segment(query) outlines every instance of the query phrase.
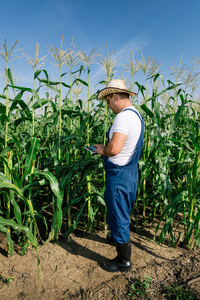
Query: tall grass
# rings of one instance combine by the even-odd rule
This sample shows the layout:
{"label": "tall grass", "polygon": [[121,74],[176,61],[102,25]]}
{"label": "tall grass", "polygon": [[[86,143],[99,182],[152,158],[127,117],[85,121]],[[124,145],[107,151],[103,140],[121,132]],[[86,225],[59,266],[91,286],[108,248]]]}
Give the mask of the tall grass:
{"label": "tall grass", "polygon": [[[33,88],[14,86],[12,75],[6,63],[6,85],[0,96],[2,100],[0,107],[1,132],[0,141],[0,198],[0,230],[6,233],[9,247],[7,252],[12,253],[12,238],[22,241],[25,246],[31,243],[37,248],[37,243],[41,238],[46,241],[57,240],[62,235],[69,237],[79,224],[90,232],[102,224],[106,225],[105,214],[106,208],[103,196],[105,176],[102,157],[90,154],[82,147],[86,144],[105,143],[106,138],[105,133],[112,123],[113,115],[107,108],[106,102],[95,102],[97,93],[91,93],[90,77],[92,64],[100,57],[95,48],[88,55],[80,50],[77,54],[72,45],[68,50],[64,50],[62,36],[60,48],[49,46],[49,50],[59,71],[59,80],[51,80],[47,70],[37,68],[46,58],[38,58],[39,47],[36,43],[35,58],[25,55],[33,69]],[[197,75],[192,69],[182,74],[185,80],[181,86],[177,76],[175,83],[170,80],[165,82],[161,74],[157,73],[160,65],[148,57],[146,62],[142,53],[142,61],[135,61],[133,54],[125,68],[131,88],[138,87],[137,96],[132,101],[141,112],[145,120],[146,127],[143,151],[139,164],[140,176],[137,199],[134,209],[136,220],[141,213],[145,221],[151,220],[156,223],[155,236],[161,230],[159,236],[160,243],[168,236],[174,246],[182,242],[193,248],[198,247],[200,240],[200,152],[199,103],[187,92],[189,88],[194,91]],[[116,60],[107,49],[108,58],[101,57],[99,62],[105,70],[105,76],[101,82],[103,88],[106,82],[112,78],[116,70]],[[141,67],[144,73],[144,85],[132,80]],[[81,98],[84,88],[88,92],[85,100]],[[69,73],[69,82],[65,83],[64,78]],[[41,92],[47,90],[45,97],[40,97]],[[50,98],[49,90],[54,94]]]}

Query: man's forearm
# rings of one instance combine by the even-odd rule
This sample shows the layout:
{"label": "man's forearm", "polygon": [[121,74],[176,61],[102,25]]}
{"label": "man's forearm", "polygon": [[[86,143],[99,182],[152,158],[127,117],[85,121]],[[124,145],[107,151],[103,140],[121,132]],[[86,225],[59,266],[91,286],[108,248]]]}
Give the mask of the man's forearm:
{"label": "man's forearm", "polygon": [[114,132],[112,137],[108,144],[106,146],[102,144],[98,144],[94,145],[96,147],[96,151],[98,154],[105,155],[109,157],[112,157],[117,155],[121,152],[127,137],[126,135],[121,133],[115,132]]}
{"label": "man's forearm", "polygon": [[109,157],[115,156],[116,155],[115,152],[113,152],[112,144],[111,146],[110,143],[106,146],[102,144],[98,144],[94,145],[96,147],[96,151],[98,154],[105,155]]}
{"label": "man's forearm", "polygon": [[99,154],[103,155],[110,156],[108,150],[107,152],[107,147],[105,145],[101,144],[98,144],[94,145],[96,148],[96,152]]}

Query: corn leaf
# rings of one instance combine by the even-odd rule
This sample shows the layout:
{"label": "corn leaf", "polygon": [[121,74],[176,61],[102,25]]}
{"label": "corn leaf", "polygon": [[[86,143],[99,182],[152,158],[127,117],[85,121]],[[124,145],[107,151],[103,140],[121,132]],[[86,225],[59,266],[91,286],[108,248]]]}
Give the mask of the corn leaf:
{"label": "corn leaf", "polygon": [[34,174],[45,177],[49,182],[50,184],[51,189],[54,194],[56,198],[56,201],[55,206],[57,210],[58,217],[57,221],[58,229],[60,229],[62,224],[62,209],[63,197],[63,193],[60,188],[59,183],[57,179],[51,172],[47,171],[42,172],[36,171],[35,170]]}
{"label": "corn leaf", "polygon": [[66,232],[64,236],[67,237],[72,233],[70,232],[73,232],[76,228],[77,227],[80,220],[80,218],[82,214],[84,208],[87,202],[84,202],[79,210],[79,211],[76,216],[75,220],[73,220],[73,224]]}
{"label": "corn leaf", "polygon": [[172,121],[168,132],[168,136],[172,133],[176,125],[179,120],[179,119],[184,107],[184,105],[181,105],[175,115],[173,120]]}
{"label": "corn leaf", "polygon": [[29,240],[33,246],[37,249],[38,246],[36,238],[35,238],[28,227],[18,224],[13,220],[11,219],[4,219],[4,218],[0,216],[0,227],[1,225],[0,230],[3,227],[8,226],[12,226],[15,230],[17,230],[15,229],[20,230],[25,232]]}
{"label": "corn leaf", "polygon": [[11,237],[10,230],[8,230],[8,228],[2,225],[4,224],[1,223],[1,219],[0,222],[0,231],[4,232],[5,233],[6,233],[8,245],[10,246],[10,256],[12,256],[13,252],[13,241]]}
{"label": "corn leaf", "polygon": [[20,181],[22,185],[22,183],[27,175],[30,174],[32,166],[32,165],[34,162],[38,149],[40,141],[40,139],[36,138],[32,138],[29,145],[30,145],[28,151],[25,163],[25,169],[24,174],[21,179]]}
{"label": "corn leaf", "polygon": [[4,174],[0,172],[0,189],[8,189],[8,190],[10,189],[14,191],[24,202],[28,205],[31,216],[34,218],[34,214],[33,207],[30,201],[23,196],[22,190],[17,187],[16,185],[12,184],[9,180]]}
{"label": "corn leaf", "polygon": [[16,109],[18,104],[19,104],[22,109],[22,113],[24,111],[27,117],[27,118],[31,118],[32,116],[31,112],[29,108],[26,103],[22,100],[13,100],[12,104],[10,108],[10,111],[12,111]]}

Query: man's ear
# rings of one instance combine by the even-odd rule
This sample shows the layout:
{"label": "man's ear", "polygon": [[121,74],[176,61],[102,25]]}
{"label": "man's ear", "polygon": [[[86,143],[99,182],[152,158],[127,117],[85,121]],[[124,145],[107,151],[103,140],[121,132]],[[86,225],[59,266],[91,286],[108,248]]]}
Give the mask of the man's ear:
{"label": "man's ear", "polygon": [[115,102],[118,101],[119,97],[118,94],[114,93],[113,96],[113,98]]}

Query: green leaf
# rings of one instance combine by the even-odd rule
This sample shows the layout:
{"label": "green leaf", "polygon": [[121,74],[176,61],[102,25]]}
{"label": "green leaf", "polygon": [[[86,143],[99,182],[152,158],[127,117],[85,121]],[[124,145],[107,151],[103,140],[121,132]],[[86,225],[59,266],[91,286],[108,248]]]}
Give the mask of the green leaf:
{"label": "green leaf", "polygon": [[2,103],[0,103],[0,114],[6,114],[6,106]]}
{"label": "green leaf", "polygon": [[49,181],[51,188],[51,189],[56,197],[61,201],[62,199],[62,193],[60,189],[59,184],[57,179],[51,172],[47,171],[42,172],[38,171],[35,171],[34,174],[38,175],[43,176]]}
{"label": "green leaf", "polygon": [[23,122],[27,121],[32,122],[32,117],[27,118],[29,117],[21,117],[23,118],[18,118],[14,123],[15,128],[21,124]]}
{"label": "green leaf", "polygon": [[173,120],[172,121],[168,132],[168,136],[173,132],[176,125],[179,119],[184,107],[184,105],[181,105],[175,115]]}
{"label": "green leaf", "polygon": [[[7,240],[9,247],[10,245],[10,256],[12,256],[13,250],[13,241],[11,237],[10,230],[2,224],[1,225],[1,220],[0,222],[0,231],[4,232],[4,234],[5,232],[7,236]],[[1,216],[0,218],[2,218]]]}
{"label": "green leaf", "polygon": [[37,70],[34,75],[34,79],[35,79],[39,76],[41,72],[45,72],[44,73],[46,76],[47,81],[49,77],[48,78],[48,74],[46,70]]}
{"label": "green leaf", "polygon": [[[2,94],[0,94],[0,98],[2,99],[6,99],[6,95]],[[11,100],[11,99],[10,98],[10,100]]]}
{"label": "green leaf", "polygon": [[23,91],[31,92],[34,91],[30,88],[23,87],[12,85],[7,85],[10,86],[12,88],[17,89]]}
{"label": "green leaf", "polygon": [[159,97],[161,95],[170,90],[174,89],[182,84],[172,84],[174,85],[170,86],[167,88],[161,91],[160,93],[153,95],[153,97],[148,98],[147,100],[149,103],[150,100],[154,100],[154,99]]}
{"label": "green leaf", "polygon": [[72,135],[68,136],[63,136],[61,137],[61,141],[66,143],[67,141],[67,143],[71,141],[72,140],[76,139],[77,137],[77,135]]}
{"label": "green leaf", "polygon": [[47,171],[42,172],[38,171],[35,171],[34,174],[41,176],[43,176],[49,181],[50,185],[52,191],[56,197],[56,201],[55,205],[57,209],[56,213],[58,214],[57,223],[58,221],[57,225],[59,230],[61,229],[62,221],[62,209],[63,197],[63,193],[60,188],[59,183],[57,179],[51,172]]}
{"label": "green leaf", "polygon": [[26,103],[22,100],[18,100],[20,99],[16,100],[13,100],[12,104],[10,108],[10,111],[12,111],[16,109],[18,104],[19,104],[22,109],[22,111],[24,111],[27,117],[31,119],[32,117],[32,115],[29,108]]}
{"label": "green leaf", "polygon": [[[11,219],[4,219],[4,218],[0,216],[0,226],[6,227],[4,226],[12,226],[15,230],[17,229],[21,231],[24,231],[26,234],[31,244],[37,249],[37,245],[38,246],[36,238],[35,238],[28,227],[18,224],[13,220]],[[0,227],[0,228],[1,230],[2,228]]]}
{"label": "green leaf", "polygon": [[18,223],[21,224],[21,212],[20,207],[16,201],[15,200],[14,195],[12,195],[10,199],[12,204],[14,207],[14,214]]}
{"label": "green leaf", "polygon": [[9,80],[11,84],[12,86],[13,84],[13,80],[12,75],[9,67],[7,70],[7,75]]}
{"label": "green leaf", "polygon": [[154,115],[152,111],[144,104],[142,104],[141,107],[146,114],[151,118],[153,119],[154,117]]}
{"label": "green leaf", "polygon": [[20,91],[15,97],[15,100],[21,100],[21,99],[23,95],[24,91]]}
{"label": "green leaf", "polygon": [[41,101],[39,96],[37,92],[34,90],[30,88],[23,87],[11,85],[7,85],[9,86],[13,88],[13,89],[17,89],[21,91],[33,93],[31,94],[34,94],[35,97],[40,105],[41,105]]}
{"label": "green leaf", "polygon": [[25,169],[24,174],[21,179],[20,181],[22,185],[22,183],[27,175],[30,174],[32,168],[32,164],[33,164],[39,147],[40,139],[38,138],[31,138],[30,143],[30,144],[27,155],[25,163]]}
{"label": "green leaf", "polygon": [[66,231],[65,236],[65,237],[69,236],[71,232],[73,232],[76,228],[78,224],[83,211],[83,209],[85,206],[87,202],[84,202],[79,210],[79,211],[76,216],[75,220],[73,221],[73,225]]}
{"label": "green leaf", "polygon": [[40,98],[40,104],[37,100],[33,105],[32,108],[35,109],[39,108],[43,106],[48,103],[53,102],[50,100],[42,98],[41,100]]}
{"label": "green leaf", "polygon": [[70,170],[70,172],[66,175],[61,178],[60,184],[61,190],[65,190],[64,189],[68,182],[70,182],[72,178],[74,171],[72,170],[74,169]]}
{"label": "green leaf", "polygon": [[62,81],[62,85],[67,88],[70,88],[70,86],[66,84],[63,82]]}
{"label": "green leaf", "polygon": [[[16,185],[12,184],[9,180],[4,174],[0,172],[0,190],[1,188],[4,189],[9,189],[7,190],[11,189],[12,190],[28,205],[31,216],[34,218],[34,213],[32,203],[27,199],[23,196],[22,190],[17,187]],[[9,195],[8,196],[9,198]]]}

